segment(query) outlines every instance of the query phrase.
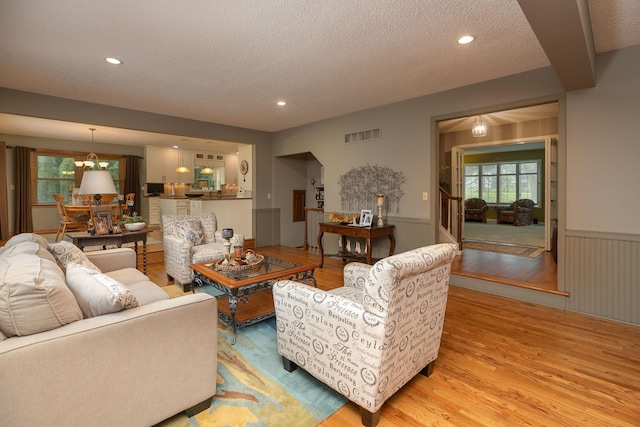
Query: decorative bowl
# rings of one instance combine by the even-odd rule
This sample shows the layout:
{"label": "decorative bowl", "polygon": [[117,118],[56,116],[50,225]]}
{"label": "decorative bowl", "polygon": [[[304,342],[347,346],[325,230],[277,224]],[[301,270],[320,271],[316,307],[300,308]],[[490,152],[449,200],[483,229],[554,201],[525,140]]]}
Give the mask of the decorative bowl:
{"label": "decorative bowl", "polygon": [[185,196],[189,198],[199,198],[204,196],[204,193],[185,193]]}
{"label": "decorative bowl", "polygon": [[224,263],[225,259],[224,258],[219,260],[215,263],[214,268],[219,271],[240,271],[256,269],[260,267],[264,262],[264,256],[256,253],[254,259],[253,257],[253,262],[248,262],[241,260],[236,259],[236,262],[240,263],[237,265],[231,265]]}
{"label": "decorative bowl", "polygon": [[128,231],[138,231],[144,228],[146,224],[145,222],[141,222],[137,223],[125,223],[124,226]]}

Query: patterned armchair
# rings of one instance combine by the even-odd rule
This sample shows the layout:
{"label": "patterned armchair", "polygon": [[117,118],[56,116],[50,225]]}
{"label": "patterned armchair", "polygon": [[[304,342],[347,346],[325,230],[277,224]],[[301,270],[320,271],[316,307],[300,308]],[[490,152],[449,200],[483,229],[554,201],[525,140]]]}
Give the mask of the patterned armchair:
{"label": "patterned armchair", "polygon": [[453,244],[439,244],[409,251],[382,259],[372,266],[361,263],[349,263],[344,268],[344,286],[328,292],[288,280],[277,282],[272,289],[277,320],[278,351],[282,355],[285,370],[292,371],[298,366],[360,406],[363,425],[376,426],[382,405],[398,390],[420,372],[429,377],[433,369],[433,363],[438,355],[447,299],[451,265],[456,252]]}
{"label": "patterned armchair", "polygon": [[507,207],[497,207],[497,223],[510,223],[516,226],[525,226],[530,224],[531,216],[535,203],[529,199],[521,199],[512,203]]}
{"label": "patterned armchair", "polygon": [[[209,261],[223,258],[225,253],[224,242],[221,232],[217,230],[217,218],[213,212],[200,215],[163,215],[162,219],[163,229],[163,240],[165,264],[165,271],[170,280],[174,280],[176,284],[182,285],[184,291],[189,291],[194,271],[189,268],[190,264]],[[244,235],[235,233],[231,241],[232,246],[244,246]]]}
{"label": "patterned armchair", "polygon": [[488,209],[487,201],[479,198],[468,198],[464,202],[465,221],[470,220],[479,220],[486,224],[486,213]]}

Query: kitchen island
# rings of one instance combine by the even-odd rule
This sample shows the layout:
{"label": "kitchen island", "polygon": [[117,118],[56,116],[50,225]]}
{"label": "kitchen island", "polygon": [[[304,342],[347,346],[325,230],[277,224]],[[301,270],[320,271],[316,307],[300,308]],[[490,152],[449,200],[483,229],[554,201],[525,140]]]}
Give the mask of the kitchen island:
{"label": "kitchen island", "polygon": [[217,216],[217,229],[230,228],[234,229],[234,233],[239,233],[247,237],[253,236],[252,225],[252,198],[240,198],[228,196],[220,196],[191,198],[184,196],[160,196],[160,215],[195,215],[212,212]]}

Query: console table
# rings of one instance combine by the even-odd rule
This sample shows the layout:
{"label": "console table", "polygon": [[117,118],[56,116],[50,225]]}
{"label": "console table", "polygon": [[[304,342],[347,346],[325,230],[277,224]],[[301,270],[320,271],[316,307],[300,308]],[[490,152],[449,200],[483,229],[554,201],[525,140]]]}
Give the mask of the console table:
{"label": "console table", "polygon": [[98,246],[115,245],[119,248],[125,243],[134,243],[134,249],[136,253],[136,262],[137,264],[138,242],[141,241],[143,249],[143,273],[147,274],[147,253],[146,249],[147,235],[151,230],[147,228],[137,231],[122,231],[122,233],[101,235],[92,235],[85,231],[73,232],[67,232],[66,235],[70,237],[75,245],[82,250],[87,246]]}
{"label": "console table", "polygon": [[[323,265],[324,257],[324,252],[322,242],[324,232],[337,234],[341,235],[342,250],[338,255],[345,260],[349,259],[357,261],[366,261],[367,264],[372,264],[372,239],[387,236],[390,240],[390,245],[389,256],[393,255],[395,247],[395,239],[393,233],[394,226],[390,225],[378,226],[374,225],[370,227],[360,227],[346,224],[332,223],[319,223],[319,232],[317,240],[321,258],[320,269]],[[345,251],[347,237],[353,237],[364,238],[366,242],[366,253],[361,255]]]}

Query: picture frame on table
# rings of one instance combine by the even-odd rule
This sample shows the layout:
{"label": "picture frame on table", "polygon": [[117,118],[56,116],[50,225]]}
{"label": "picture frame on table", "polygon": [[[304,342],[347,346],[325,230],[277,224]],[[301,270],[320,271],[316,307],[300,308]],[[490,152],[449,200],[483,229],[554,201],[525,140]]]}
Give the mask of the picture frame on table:
{"label": "picture frame on table", "polygon": [[207,189],[209,185],[209,184],[208,180],[204,179],[200,179],[198,180],[197,181],[197,187],[200,189]]}
{"label": "picture frame on table", "polygon": [[371,226],[373,218],[373,215],[371,210],[366,209],[362,209],[360,213],[360,218],[359,225],[363,227],[367,227]]}
{"label": "picture frame on table", "polygon": [[109,234],[109,231],[107,218],[99,216],[95,216],[93,220],[96,235],[105,235]]}

